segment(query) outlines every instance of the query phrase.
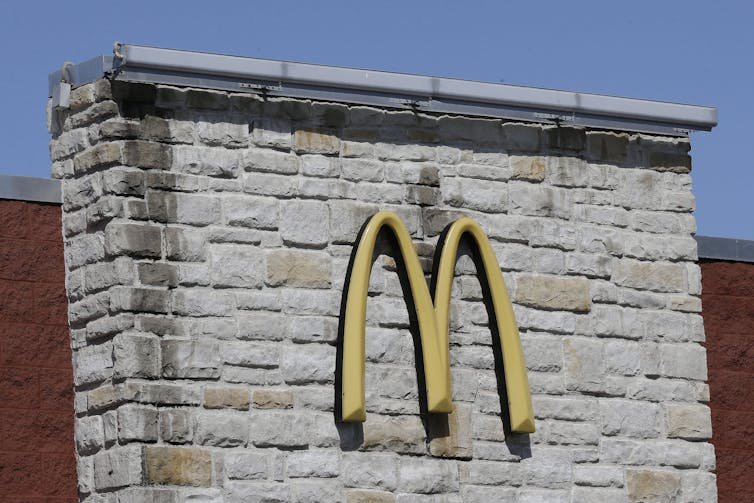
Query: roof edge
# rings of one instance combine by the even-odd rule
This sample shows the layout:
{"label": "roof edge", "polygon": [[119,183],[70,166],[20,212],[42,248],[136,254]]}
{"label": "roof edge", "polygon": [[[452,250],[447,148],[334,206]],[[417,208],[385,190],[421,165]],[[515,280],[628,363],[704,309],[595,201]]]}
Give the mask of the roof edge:
{"label": "roof edge", "polygon": [[754,240],[747,240],[705,236],[695,236],[698,247],[698,255],[700,259],[712,259],[745,262],[750,262],[754,263]]}
{"label": "roof edge", "polygon": [[[114,56],[100,56],[68,68],[66,72],[75,87],[105,76],[119,80],[156,83],[244,92],[262,92],[268,95],[331,100],[434,112],[463,114],[566,125],[574,125],[682,136],[693,130],[709,130],[717,125],[717,108],[711,107],[475,81],[244,57],[116,43]],[[61,78],[62,71],[50,75],[50,97]]]}
{"label": "roof edge", "polygon": [[40,202],[62,204],[61,187],[60,180],[35,177],[4,175],[0,175],[0,199]]}

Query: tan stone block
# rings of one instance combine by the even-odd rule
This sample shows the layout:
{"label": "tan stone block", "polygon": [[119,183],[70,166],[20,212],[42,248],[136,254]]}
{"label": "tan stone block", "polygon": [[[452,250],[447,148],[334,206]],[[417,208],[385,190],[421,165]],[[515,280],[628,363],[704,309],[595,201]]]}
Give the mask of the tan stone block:
{"label": "tan stone block", "polygon": [[244,388],[232,387],[209,387],[204,389],[204,402],[205,408],[231,408],[241,410],[248,410],[250,403],[250,394],[248,390]]}
{"label": "tan stone block", "polygon": [[393,494],[388,492],[373,490],[365,490],[360,489],[356,490],[349,490],[346,494],[346,503],[394,503],[396,500]]}
{"label": "tan stone block", "polygon": [[343,141],[341,144],[341,151],[340,153],[341,157],[371,157],[374,152],[374,147],[371,143],[352,141]]}
{"label": "tan stone block", "polygon": [[688,285],[685,266],[681,264],[657,263],[627,259],[614,262],[612,280],[616,285],[661,292],[684,292],[688,290]]}
{"label": "tan stone block", "polygon": [[708,406],[697,404],[668,404],[666,407],[666,426],[668,437],[699,440],[711,438],[712,434],[710,411]]}
{"label": "tan stone block", "polygon": [[74,168],[77,173],[83,173],[98,167],[106,166],[119,163],[121,159],[121,146],[117,143],[101,143],[77,156],[74,160]]}
{"label": "tan stone block", "polygon": [[147,483],[154,484],[179,485],[184,486],[209,486],[211,482],[212,468],[211,452],[205,449],[170,447],[146,447],[145,452],[147,476]]}
{"label": "tan stone block", "polygon": [[429,443],[429,451],[432,456],[463,459],[471,459],[473,454],[471,405],[467,404],[455,404],[453,413],[447,414],[431,414],[429,418],[429,426],[431,439]]}
{"label": "tan stone block", "polygon": [[339,138],[331,134],[325,130],[297,130],[294,134],[294,149],[298,152],[316,153],[325,154],[338,154],[340,151],[340,142]]}
{"label": "tan stone block", "polygon": [[97,410],[109,408],[115,405],[123,400],[120,386],[103,385],[87,393],[88,410]]}
{"label": "tan stone block", "polygon": [[701,299],[698,297],[677,295],[669,297],[668,302],[668,308],[672,310],[687,312],[691,312],[702,313],[702,306]]}
{"label": "tan stone block", "polygon": [[426,453],[425,440],[425,432],[421,420],[416,416],[393,417],[379,416],[371,414],[363,425],[364,437],[362,448],[367,450],[390,451],[402,453],[421,454]]}
{"label": "tan stone block", "polygon": [[666,503],[675,502],[680,493],[681,485],[681,476],[677,472],[654,470],[626,470],[626,483],[629,501],[637,503]]}
{"label": "tan stone block", "polygon": [[292,391],[286,390],[255,390],[253,393],[253,404],[255,408],[266,409],[287,409],[293,407],[293,395]]}
{"label": "tan stone block", "polygon": [[274,287],[282,285],[311,288],[329,288],[331,283],[331,259],[323,253],[287,250],[282,250],[270,253],[267,257],[267,283]]}
{"label": "tan stone block", "polygon": [[125,165],[139,167],[145,169],[160,169],[169,170],[172,164],[172,149],[170,145],[154,142],[138,140],[129,140],[124,143],[123,150],[123,160]]}
{"label": "tan stone block", "polygon": [[589,281],[583,278],[569,278],[541,275],[521,275],[516,278],[516,286],[515,301],[521,304],[546,309],[575,311],[580,312],[587,312],[591,310],[591,298],[589,292]]}
{"label": "tan stone block", "polygon": [[71,90],[69,101],[69,109],[74,112],[81,110],[89,106],[95,102],[94,84],[90,83]]}
{"label": "tan stone block", "polygon": [[546,163],[544,157],[532,156],[510,156],[510,163],[512,170],[511,178],[513,179],[526,180],[536,182],[540,182],[544,179]]}

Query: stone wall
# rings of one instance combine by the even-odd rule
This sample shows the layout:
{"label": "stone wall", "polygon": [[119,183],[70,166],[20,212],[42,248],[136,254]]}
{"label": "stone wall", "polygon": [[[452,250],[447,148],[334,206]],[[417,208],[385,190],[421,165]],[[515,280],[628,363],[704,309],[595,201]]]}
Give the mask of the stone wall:
{"label": "stone wall", "polygon": [[0,199],[0,502],[76,502],[76,468],[73,444],[73,385],[64,282],[63,245],[60,231],[61,205]]}
{"label": "stone wall", "polygon": [[754,481],[750,475],[754,470],[754,356],[754,264],[750,263],[715,260],[706,260],[701,263],[703,274],[703,306],[709,358],[709,377],[711,392],[712,421],[714,434],[712,441],[715,446],[718,463],[719,494],[721,503],[733,503],[754,500]]}
{"label": "stone wall", "polygon": [[[76,386],[76,440],[81,500],[101,501],[104,494],[117,494],[121,501],[337,501],[356,502],[523,501],[528,502],[715,501],[716,493],[703,329],[687,140],[381,109],[191,89],[100,81],[73,90],[70,111],[51,115],[53,175],[63,179],[65,251]],[[386,244],[374,265],[368,309],[366,384],[367,421],[362,426],[336,424],[333,413],[334,375],[341,292],[353,243],[366,218],[384,208],[403,217],[428,272],[438,233],[459,215],[475,217],[491,239],[511,294],[528,364],[537,431],[532,435],[505,434],[486,311],[471,259],[460,255],[451,315],[451,361],[455,412],[446,418],[423,414],[419,405],[413,344],[399,279]]]}

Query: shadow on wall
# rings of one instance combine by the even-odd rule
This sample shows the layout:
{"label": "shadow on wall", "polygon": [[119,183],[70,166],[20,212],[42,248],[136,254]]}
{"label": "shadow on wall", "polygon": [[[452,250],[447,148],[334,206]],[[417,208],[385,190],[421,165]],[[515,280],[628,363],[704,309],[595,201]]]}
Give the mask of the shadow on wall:
{"label": "shadow on wall", "polygon": [[[626,168],[649,168],[659,171],[689,172],[691,168],[690,145],[689,141],[657,141],[635,134],[593,131],[588,135],[586,129],[555,124],[542,130],[540,123],[534,127],[500,119],[442,115],[403,109],[385,110],[362,106],[304,100],[269,98],[265,95],[216,92],[194,89],[182,90],[165,86],[112,81],[112,91],[121,117],[142,120],[141,128],[134,128],[130,135],[121,130],[119,137],[176,143],[193,143],[189,138],[181,142],[182,135],[191,135],[190,128],[185,131],[163,119],[171,119],[207,124],[198,132],[204,144],[233,145],[233,137],[214,138],[216,124],[249,125],[251,130],[265,130],[264,143],[269,147],[286,150],[291,144],[275,144],[275,133],[296,134],[298,144],[314,139],[321,148],[329,137],[356,142],[388,142],[393,148],[405,145],[441,145],[473,150],[478,153],[498,153],[502,150],[536,160],[546,148],[548,156],[577,158],[606,163]],[[152,152],[163,166],[171,164],[170,149]],[[534,163],[530,174],[535,177],[544,174],[544,167]],[[235,176],[235,173],[215,173],[215,176]],[[507,131],[500,127],[506,123]]]}

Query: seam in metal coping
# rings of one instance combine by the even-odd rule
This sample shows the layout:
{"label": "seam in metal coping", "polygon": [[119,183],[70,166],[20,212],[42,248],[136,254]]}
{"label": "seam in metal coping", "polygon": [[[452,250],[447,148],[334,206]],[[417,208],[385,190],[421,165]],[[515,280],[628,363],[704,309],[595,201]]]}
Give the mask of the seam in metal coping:
{"label": "seam in metal coping", "polygon": [[[682,136],[693,130],[710,130],[717,125],[717,108],[710,107],[465,80],[243,57],[116,43],[115,56],[100,56],[67,68],[70,82],[76,87],[103,77],[126,81],[204,88],[370,105],[427,112],[479,116],[560,125],[568,125]],[[49,96],[61,79],[61,70],[49,75]]]}

